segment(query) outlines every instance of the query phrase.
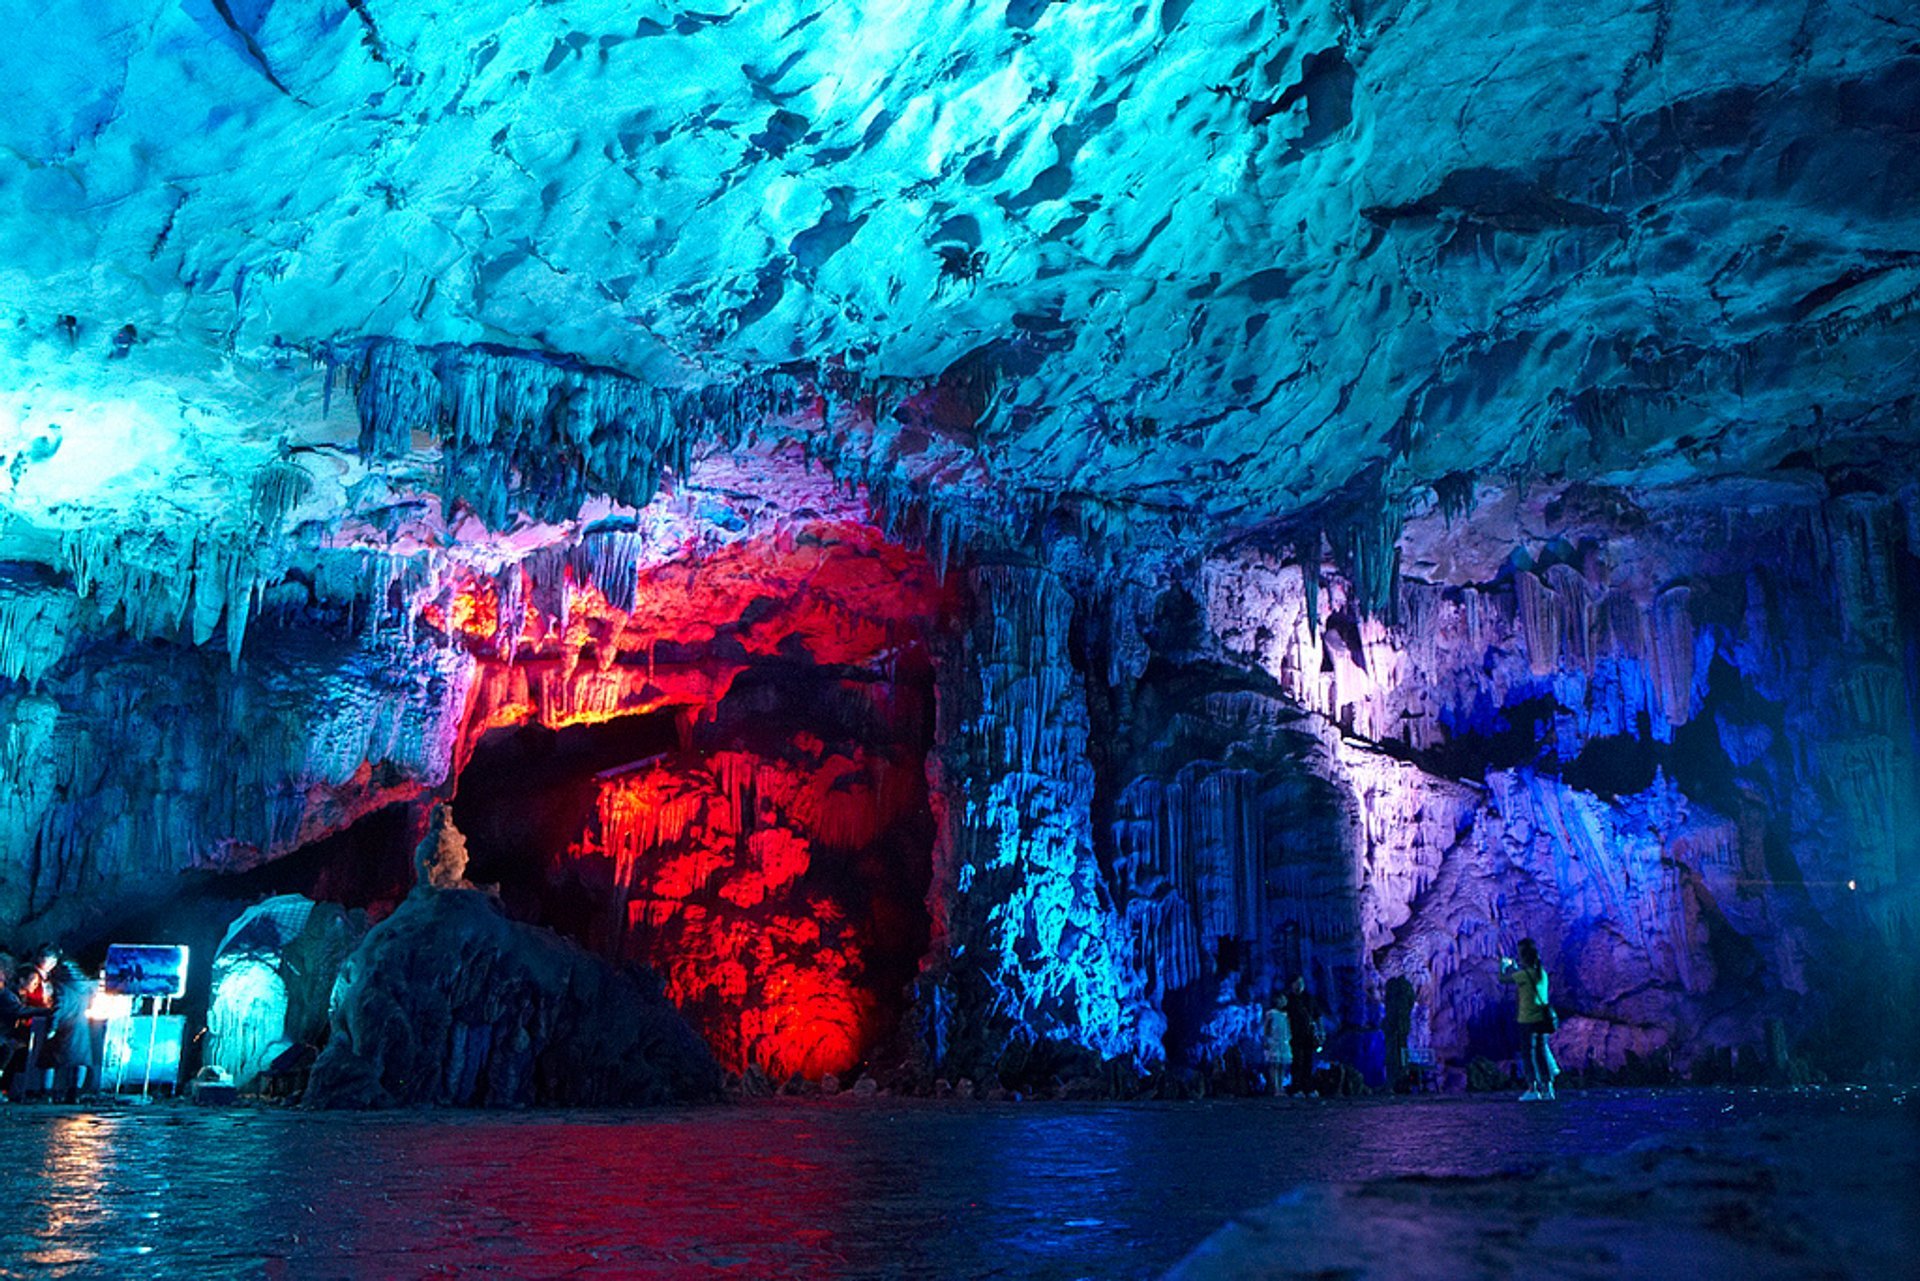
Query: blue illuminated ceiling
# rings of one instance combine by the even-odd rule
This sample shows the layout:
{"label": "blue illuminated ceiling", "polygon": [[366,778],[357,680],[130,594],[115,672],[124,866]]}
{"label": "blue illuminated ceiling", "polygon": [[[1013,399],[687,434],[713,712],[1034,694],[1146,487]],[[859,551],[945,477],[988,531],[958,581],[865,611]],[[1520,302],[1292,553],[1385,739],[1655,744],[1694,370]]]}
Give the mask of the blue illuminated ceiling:
{"label": "blue illuminated ceiling", "polygon": [[319,345],[374,336],[559,353],[673,386],[724,383],[789,362],[838,362],[868,377],[931,378],[959,365],[995,397],[965,441],[1002,488],[1204,514],[1215,531],[1285,514],[1381,469],[1392,495],[1465,471],[1655,483],[1772,468],[1808,435],[1907,438],[1920,290],[1920,60],[1896,23],[1856,6],[1652,6],[1615,0],[1491,18],[1481,3],[1064,2],[613,3],[101,0],[13,30],[0,108],[1,459],[11,470],[12,508],[58,524],[89,510],[226,503],[276,451],[352,439],[350,415],[320,421]]}

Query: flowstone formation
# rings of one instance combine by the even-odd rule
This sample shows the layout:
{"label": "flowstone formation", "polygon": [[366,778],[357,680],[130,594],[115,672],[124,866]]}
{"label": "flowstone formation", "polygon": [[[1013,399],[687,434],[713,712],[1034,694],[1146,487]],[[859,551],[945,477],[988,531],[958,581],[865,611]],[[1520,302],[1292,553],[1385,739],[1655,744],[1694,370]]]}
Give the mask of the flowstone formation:
{"label": "flowstone formation", "polygon": [[213,962],[207,1013],[206,1063],[223,1068],[236,1088],[246,1089],[283,1054],[297,1046],[314,1046],[326,1041],[334,985],[342,963],[367,931],[364,920],[332,903],[318,903],[296,893],[272,896],[244,910],[222,938]]}
{"label": "flowstone formation", "polygon": [[[645,966],[726,1071],[1131,1089],[1143,1077],[1225,1080],[1259,1054],[1262,1007],[1297,974],[1330,1006],[1333,1052],[1368,1078],[1452,1079],[1515,1048],[1496,958],[1537,938],[1567,1015],[1561,1058],[1596,1070],[1859,1073],[1915,1061],[1920,990],[1920,448],[1912,371],[1920,354],[1920,54],[1897,16],[1854,7],[1595,3],[1547,21],[1444,3],[641,4],[111,2],[18,32],[0,135],[0,942],[97,946],[188,901],[287,891],[411,923],[368,937],[355,972],[441,992],[444,939],[548,928],[597,964]],[[426,927],[406,870],[433,804],[448,804],[491,914]],[[497,1085],[430,1061],[445,1037],[407,1049],[409,1087],[355,1085],[363,1097],[524,1100],[525,1059],[477,1051]],[[1386,1046],[1388,987],[1412,1000],[1404,1050]]]}
{"label": "flowstone formation", "polygon": [[[1362,949],[1354,979],[1369,992],[1397,973],[1416,987],[1415,1043],[1456,1061],[1501,1017],[1487,974],[1523,933],[1542,940],[1568,1020],[1558,1042],[1569,1061],[1604,1064],[1718,1044],[1760,1046],[1762,1015],[1793,1011],[1828,1049],[1858,1044],[1864,1031],[1835,999],[1863,947],[1913,936],[1915,774],[1913,495],[1756,505],[1735,489],[1649,513],[1619,493],[1565,493],[1544,501],[1493,493],[1465,527],[1435,512],[1408,526],[1402,548],[1432,579],[1400,582],[1395,626],[1364,617],[1341,597],[1315,628],[1299,568],[1254,549],[1209,564],[1207,610],[1224,652],[1266,671],[1316,735],[1314,773],[1339,787],[1340,848],[1352,854],[1354,900],[1344,937]],[[1876,1012],[1905,1032],[1894,994]]]}

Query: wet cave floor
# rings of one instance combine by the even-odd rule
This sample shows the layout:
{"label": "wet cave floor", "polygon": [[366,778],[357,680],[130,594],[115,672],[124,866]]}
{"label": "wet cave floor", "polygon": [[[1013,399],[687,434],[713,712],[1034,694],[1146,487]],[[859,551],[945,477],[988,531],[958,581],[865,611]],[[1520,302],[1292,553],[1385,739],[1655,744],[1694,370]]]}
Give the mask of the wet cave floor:
{"label": "wet cave floor", "polygon": [[[180,1104],[96,1111],[33,1105],[0,1106],[0,1160],[10,1211],[0,1222],[0,1277],[453,1276],[564,1277],[1155,1277],[1182,1262],[1187,1276],[1506,1276],[1500,1248],[1533,1251],[1523,1220],[1544,1197],[1563,1207],[1595,1195],[1617,1221],[1600,1244],[1574,1244],[1595,1275],[1631,1275],[1688,1257],[1673,1215],[1730,1267],[1699,1275],[1872,1276],[1918,1250],[1914,1096],[1884,1089],[1799,1091],[1583,1091],[1540,1106],[1506,1096],[1164,1104],[970,1103],[885,1099],[782,1100],[655,1112],[318,1114],[266,1108],[211,1110]],[[1406,1256],[1352,1273],[1307,1263],[1301,1204],[1322,1229],[1367,1235],[1370,1218],[1465,1230],[1481,1242],[1407,1241],[1406,1249],[1482,1250],[1480,1258]],[[1846,1221],[1816,1240],[1781,1205],[1804,1183],[1846,1208]],[[1655,1149],[1689,1163],[1681,1175],[1644,1154]],[[1646,1258],[1614,1248],[1643,1234]]]}

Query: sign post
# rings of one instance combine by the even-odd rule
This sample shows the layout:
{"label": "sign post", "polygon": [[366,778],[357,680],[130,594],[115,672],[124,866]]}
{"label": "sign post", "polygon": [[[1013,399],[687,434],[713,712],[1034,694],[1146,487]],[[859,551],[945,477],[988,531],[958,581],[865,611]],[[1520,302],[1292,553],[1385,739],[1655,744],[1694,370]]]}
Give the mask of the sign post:
{"label": "sign post", "polygon": [[[163,1003],[169,1007],[172,1000],[184,995],[189,952],[187,947],[176,945],[116,944],[109,947],[102,985],[106,992],[146,1002],[148,1033],[140,1101],[149,1101],[156,1049],[160,1034]],[[172,1065],[174,1088],[178,1089],[179,1062],[176,1058]]]}

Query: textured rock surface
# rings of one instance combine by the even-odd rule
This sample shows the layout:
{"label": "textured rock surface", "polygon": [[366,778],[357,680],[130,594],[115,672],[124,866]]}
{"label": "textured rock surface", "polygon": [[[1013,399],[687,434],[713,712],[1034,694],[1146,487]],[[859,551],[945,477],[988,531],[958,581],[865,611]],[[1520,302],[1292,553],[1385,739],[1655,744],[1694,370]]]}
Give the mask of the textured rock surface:
{"label": "textured rock surface", "polygon": [[719,1072],[705,1048],[657,989],[543,930],[511,921],[481,891],[447,890],[419,892],[372,930],[343,966],[335,993],[332,1036],[312,1072],[305,1100],[318,1107],[595,1105],[648,1104],[712,1099],[718,1095]]}
{"label": "textured rock surface", "polygon": [[318,389],[284,366],[314,343],[373,336],[530,347],[629,370],[669,386],[721,382],[786,362],[840,360],[869,377],[932,377],[974,359],[1003,378],[978,433],[1003,484],[1192,510],[1236,522],[1333,492],[1368,466],[1403,460],[1403,485],[1486,467],[1663,479],[1771,465],[1811,427],[1835,437],[1883,430],[1913,390],[1901,364],[1915,349],[1918,61],[1909,29],[1869,6],[1625,4],[1486,13],[1459,3],[933,4],[641,5],[187,4],[118,0],[63,23],[23,22],[5,116],[0,294],[22,322],[9,340],[28,504],[99,494],[90,467],[111,457],[128,482],[108,501],[139,505],[191,471],[210,499],[271,457],[273,436],[311,411]]}
{"label": "textured rock surface", "polygon": [[[722,808],[677,828],[643,815],[581,821],[521,855],[556,883],[616,863],[578,935],[610,955],[634,953],[608,930],[696,846],[716,854],[681,890],[662,969],[708,956],[780,830],[811,851],[784,891],[810,906],[836,840],[898,805],[927,837],[929,937],[907,1031],[924,1067],[1010,1074],[1203,1065],[1250,1044],[1259,1001],[1300,971],[1333,1003],[1345,1053],[1372,1062],[1386,979],[1414,984],[1414,1052],[1445,1061],[1509,1048],[1489,962],[1525,932],[1541,938],[1570,1005],[1568,1055],[1602,1065],[1744,1045],[1775,1015],[1850,1071],[1912,1049],[1919,973],[1902,961],[1872,1018],[1843,1018],[1843,975],[1877,950],[1911,959],[1920,884],[1912,833],[1920,791],[1920,512],[1912,371],[1920,348],[1920,59],[1911,22],[1870,5],[1528,4],[1191,2],[669,5],[119,0],[17,25],[0,103],[0,933],[95,942],[121,911],[197,872],[255,869],[391,806],[452,794],[489,732],[674,719],[681,758],[661,771]],[[714,729],[786,677],[792,690],[935,694],[932,742],[895,725],[743,746]],[[925,770],[928,785],[746,816],[714,754],[745,753],[806,796],[846,761]],[[834,1056],[867,1052],[886,1029],[840,1006]],[[749,1011],[731,987],[703,996],[732,1027]]]}
{"label": "textured rock surface", "polygon": [[[1915,711],[1908,664],[1919,634],[1900,559],[1904,507],[1864,497],[1814,506],[1697,505],[1660,514],[1512,513],[1523,554],[1483,580],[1458,563],[1435,582],[1402,582],[1395,626],[1355,616],[1330,584],[1331,612],[1317,634],[1307,618],[1299,572],[1257,552],[1212,562],[1204,575],[1214,632],[1229,655],[1254,659],[1321,730],[1327,760],[1312,771],[1337,783],[1360,889],[1353,917],[1375,971],[1413,978],[1437,1049],[1454,1058],[1500,997],[1485,983],[1494,960],[1527,933],[1541,940],[1570,1018],[1562,1055],[1605,1062],[1691,1040],[1759,1042],[1760,993],[1798,1009],[1839,936],[1864,928],[1896,940],[1915,928],[1910,832],[1916,818]],[[1406,548],[1458,548],[1452,531],[1413,527]]]}
{"label": "textured rock surface", "polygon": [[992,565],[971,575],[976,611],[950,666],[951,683],[942,707],[940,775],[945,827],[934,855],[935,950],[921,1004],[922,1031],[932,1061],[961,1073],[1022,1072],[1028,1049],[1063,1045],[1145,1066],[1161,1057],[1159,1016],[1150,1003],[1144,975],[1127,949],[1093,844],[1092,809],[1097,781],[1089,753],[1085,684],[1067,652],[1074,599],[1052,575],[1038,569]]}
{"label": "textured rock surface", "polygon": [[297,895],[276,895],[249,908],[235,920],[222,939],[213,962],[204,1062],[224,1068],[237,1088],[248,1089],[259,1072],[293,1044],[318,1048],[328,1037],[332,993],[341,965],[366,932],[365,916]]}

